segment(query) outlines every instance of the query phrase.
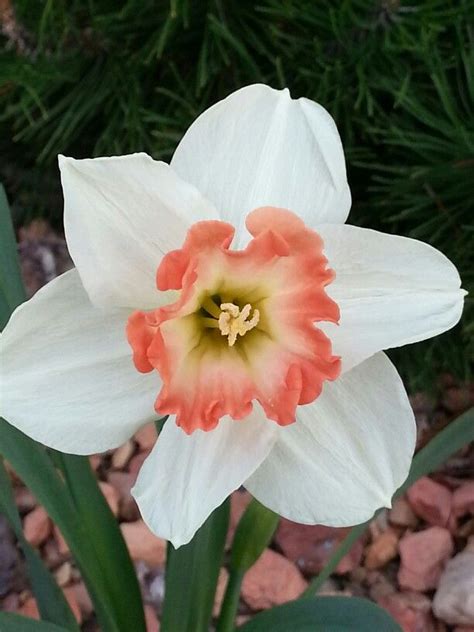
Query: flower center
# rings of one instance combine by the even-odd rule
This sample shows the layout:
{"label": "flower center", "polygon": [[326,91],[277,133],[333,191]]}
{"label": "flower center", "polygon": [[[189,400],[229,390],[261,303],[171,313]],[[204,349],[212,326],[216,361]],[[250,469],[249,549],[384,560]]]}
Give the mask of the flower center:
{"label": "flower center", "polygon": [[253,310],[252,318],[248,321],[252,307],[248,302],[241,310],[238,306],[233,303],[222,303],[220,306],[221,312],[218,321],[218,325],[222,335],[227,336],[229,346],[232,347],[235,343],[238,335],[243,336],[258,324],[260,317],[260,313],[258,309]]}
{"label": "flower center", "polygon": [[253,238],[244,250],[229,250],[234,230],[229,224],[215,220],[199,222],[189,229],[182,249],[173,251],[164,256],[157,271],[157,286],[160,291],[181,290],[177,301],[148,312],[135,312],[128,318],[127,337],[133,349],[135,366],[144,373],[157,369],[163,383],[154,407],[160,415],[175,414],[177,423],[189,435],[196,429],[213,430],[224,416],[239,420],[249,417],[254,401],[258,401],[266,416],[283,426],[296,420],[296,407],[313,401],[320,395],[325,380],[335,380],[340,374],[340,359],[332,354],[330,341],[318,326],[319,322],[338,323],[339,307],[326,293],[324,288],[334,279],[334,272],[328,268],[321,237],[288,210],[267,207],[255,210],[247,218],[246,223]]}
{"label": "flower center", "polygon": [[249,331],[257,326],[260,320],[260,310],[254,307],[251,319],[252,306],[248,302],[241,308],[236,304],[232,302],[221,302],[220,296],[216,295],[212,297],[208,296],[202,301],[201,308],[204,317],[202,322],[206,328],[215,329],[219,329],[222,336],[227,336],[228,344],[231,348],[236,342],[238,335],[243,336]]}

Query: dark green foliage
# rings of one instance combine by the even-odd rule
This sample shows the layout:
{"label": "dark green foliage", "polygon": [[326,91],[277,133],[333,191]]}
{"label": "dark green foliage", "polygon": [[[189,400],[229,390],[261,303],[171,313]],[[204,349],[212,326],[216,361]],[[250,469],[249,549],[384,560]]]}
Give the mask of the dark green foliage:
{"label": "dark green foliage", "polygon": [[[293,96],[306,96],[321,102],[335,117],[345,145],[353,197],[351,222],[423,239],[444,251],[458,265],[465,287],[473,292],[474,202],[474,0],[343,0],[337,3],[330,0],[176,0],[166,1],[58,0],[19,0],[15,1],[16,27],[8,29],[0,59],[0,177],[6,184],[15,207],[17,221],[40,214],[60,219],[61,205],[55,159],[58,151],[77,157],[142,150],[167,160],[188,125],[200,111],[231,91],[247,83],[262,81],[277,87],[289,86]],[[473,301],[469,302],[461,325],[444,337],[397,352],[397,363],[413,387],[427,384],[441,369],[449,369],[466,378],[469,373],[468,359],[474,350]]]}

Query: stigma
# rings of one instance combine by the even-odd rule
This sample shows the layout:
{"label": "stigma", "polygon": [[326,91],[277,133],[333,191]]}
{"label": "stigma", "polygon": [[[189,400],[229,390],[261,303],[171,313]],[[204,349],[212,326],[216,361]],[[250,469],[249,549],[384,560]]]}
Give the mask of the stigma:
{"label": "stigma", "polygon": [[227,336],[229,348],[235,344],[238,335],[243,336],[249,331],[256,327],[259,322],[260,314],[258,309],[254,309],[252,317],[249,319],[252,308],[250,304],[247,304],[241,309],[233,303],[223,303],[219,306],[221,311],[218,320],[219,329],[222,335]]}

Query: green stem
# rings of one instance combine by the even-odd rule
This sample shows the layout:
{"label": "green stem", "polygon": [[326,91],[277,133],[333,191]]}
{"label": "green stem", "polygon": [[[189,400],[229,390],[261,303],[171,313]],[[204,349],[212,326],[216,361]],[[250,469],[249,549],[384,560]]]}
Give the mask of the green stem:
{"label": "green stem", "polygon": [[219,618],[216,629],[216,632],[233,632],[235,624],[235,619],[238,608],[242,581],[244,576],[244,572],[237,570],[231,570],[228,581],[224,598],[221,609]]}
{"label": "green stem", "polygon": [[237,526],[233,540],[230,561],[230,573],[217,627],[215,632],[228,632],[234,630],[235,620],[238,608],[241,584],[245,573],[257,560],[270,542],[278,525],[279,519],[278,515],[264,506],[254,498],[248,506]]}

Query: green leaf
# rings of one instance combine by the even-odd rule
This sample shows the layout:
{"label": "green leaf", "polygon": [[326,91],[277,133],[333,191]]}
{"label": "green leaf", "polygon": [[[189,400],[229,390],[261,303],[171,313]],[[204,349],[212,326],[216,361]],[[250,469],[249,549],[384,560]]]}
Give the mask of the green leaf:
{"label": "green leaf", "polygon": [[[437,435],[423,448],[415,456],[406,481],[394,495],[394,499],[403,494],[415,481],[437,469],[440,465],[464,446],[474,441],[474,408],[471,408],[453,421]],[[314,595],[333,572],[341,560],[350,550],[359,537],[363,534],[369,523],[354,526],[333,554],[321,573],[313,579],[303,594],[305,596]]]}
{"label": "green leaf", "polygon": [[[45,508],[51,518],[58,526],[66,540],[75,558],[93,600],[99,620],[104,628],[113,632],[120,632],[114,615],[113,606],[109,597],[109,591],[100,565],[91,546],[93,535],[85,530],[65,485],[44,449],[0,417],[0,452],[9,462],[19,476]],[[82,492],[88,497],[88,489]]]}
{"label": "green leaf", "polygon": [[266,632],[270,630],[274,632],[323,632],[401,632],[401,629],[385,610],[367,600],[354,597],[317,597],[309,599],[300,599],[281,606],[270,609],[256,616],[250,621],[239,628],[239,632]]}
{"label": "green leaf", "polygon": [[14,500],[9,479],[1,459],[0,460],[0,511],[5,515],[13,529],[23,551],[26,561],[28,574],[42,619],[54,623],[61,624],[70,631],[79,631],[79,627],[62,591],[58,586],[50,573],[43,563],[40,557],[24,537],[21,521]]}
{"label": "green leaf", "polygon": [[51,623],[52,622],[39,621],[12,613],[8,613],[0,612],[0,632],[67,632],[68,628]]}
{"label": "green leaf", "polygon": [[229,517],[229,501],[227,500],[215,510],[195,535],[191,542],[175,550],[170,543],[168,550],[166,573],[166,588],[161,627],[161,632],[208,632],[212,611],[219,572],[222,562]]}
{"label": "green leaf", "polygon": [[140,632],[146,630],[141,594],[135,570],[120,529],[114,515],[99,488],[87,457],[63,454],[56,451],[56,457],[60,462],[66,485],[75,506],[79,518],[85,530],[89,535],[90,545],[103,572],[103,576],[108,588],[108,598],[112,600],[115,616],[120,623],[120,628]]}
{"label": "green leaf", "polygon": [[279,515],[265,507],[254,498],[248,506],[239,522],[233,539],[230,562],[230,572],[216,632],[225,632],[229,630],[233,630],[236,613],[238,608],[241,584],[244,574],[257,560],[270,542],[279,522]]}
{"label": "green leaf", "polygon": [[16,242],[7,200],[4,187],[0,184],[0,287],[4,296],[5,300],[11,311],[25,300],[25,293],[21,278],[16,247]]}
{"label": "green leaf", "polygon": [[255,499],[253,499],[246,509],[237,527],[233,540],[230,565],[233,569],[245,572],[255,563],[269,543],[277,527],[279,520],[279,515],[264,506]]}

